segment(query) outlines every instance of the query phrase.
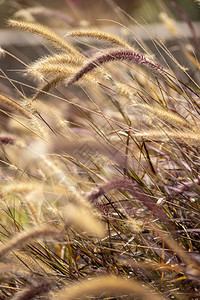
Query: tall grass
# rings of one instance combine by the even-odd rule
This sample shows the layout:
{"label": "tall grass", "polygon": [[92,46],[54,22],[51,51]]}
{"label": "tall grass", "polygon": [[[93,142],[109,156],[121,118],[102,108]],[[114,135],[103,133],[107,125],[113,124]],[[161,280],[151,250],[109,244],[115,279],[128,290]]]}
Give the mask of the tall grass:
{"label": "tall grass", "polygon": [[32,95],[25,96],[15,85],[16,81],[8,80],[15,89],[13,96],[1,93],[0,98],[1,117],[4,122],[4,131],[0,134],[1,152],[1,178],[0,193],[1,197],[0,268],[0,299],[82,299],[90,297],[112,299],[199,299],[200,267],[199,220],[200,216],[199,179],[200,114],[199,101],[199,57],[196,34],[191,41],[184,40],[184,35],[178,37],[176,30],[172,28],[176,23],[167,17],[166,12],[162,12],[161,18],[175,36],[186,64],[192,66],[192,72],[181,65],[162,41],[151,40],[162,55],[161,61],[140,41],[133,45],[124,38],[102,30],[103,28],[73,29],[63,38],[44,25],[14,19],[7,21],[10,27],[42,36],[52,48],[47,55],[32,62],[23,69],[25,75],[37,81]]}

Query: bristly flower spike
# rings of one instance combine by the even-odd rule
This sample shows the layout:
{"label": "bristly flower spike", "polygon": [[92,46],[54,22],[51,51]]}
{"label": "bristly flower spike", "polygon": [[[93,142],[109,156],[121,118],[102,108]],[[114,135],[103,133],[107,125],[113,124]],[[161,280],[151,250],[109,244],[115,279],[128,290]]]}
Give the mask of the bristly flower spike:
{"label": "bristly flower spike", "polygon": [[55,48],[60,50],[69,52],[71,55],[75,55],[80,56],[81,54],[71,45],[67,42],[61,37],[47,27],[37,23],[26,22],[22,21],[14,20],[10,19],[9,21],[8,19],[8,25],[16,29],[18,29],[30,32],[38,35],[50,42]]}
{"label": "bristly flower spike", "polygon": [[108,33],[94,28],[93,29],[75,30],[72,31],[66,34],[66,36],[73,37],[87,38],[91,38],[106,42],[119,46],[119,47],[132,48],[125,40],[118,37],[113,34]]}
{"label": "bristly flower spike", "polygon": [[70,79],[68,83],[68,86],[79,80],[85,74],[91,71],[101,65],[108,62],[117,61],[126,61],[135,63],[141,65],[145,66],[150,69],[159,73],[164,73],[163,67],[157,63],[154,62],[150,60],[141,54],[133,51],[132,50],[116,49],[107,50],[109,51],[100,52],[96,58],[94,58],[88,62]]}

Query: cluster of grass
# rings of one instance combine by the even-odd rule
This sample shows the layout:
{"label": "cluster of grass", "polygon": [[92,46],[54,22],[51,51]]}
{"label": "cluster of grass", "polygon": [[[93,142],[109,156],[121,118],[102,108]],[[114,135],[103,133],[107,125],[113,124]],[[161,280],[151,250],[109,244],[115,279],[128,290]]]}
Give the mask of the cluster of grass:
{"label": "cluster of grass", "polygon": [[[2,128],[0,137],[1,147],[1,170],[0,199],[1,203],[0,260],[0,299],[81,299],[85,298],[106,299],[198,299],[200,283],[200,225],[199,181],[200,115],[199,84],[200,80],[199,63],[199,41],[193,30],[193,40],[189,41],[175,31],[175,22],[162,12],[161,19],[176,38],[181,53],[185,59],[185,66],[181,65],[161,41],[152,41],[159,52],[164,54],[161,64],[141,39],[134,46],[125,39],[104,31],[100,28],[78,29],[68,32],[65,38],[60,37],[51,29],[39,24],[13,19],[8,22],[11,27],[39,35],[51,46],[49,54],[25,66],[24,73],[36,81],[32,97],[26,97],[21,89],[17,88],[15,80],[9,82],[15,89],[15,94],[0,93],[0,105]],[[173,61],[174,69],[168,67],[166,57]],[[192,71],[186,69],[186,65],[191,66]],[[5,50],[5,55],[12,55]],[[187,20],[192,29],[192,24]]]}

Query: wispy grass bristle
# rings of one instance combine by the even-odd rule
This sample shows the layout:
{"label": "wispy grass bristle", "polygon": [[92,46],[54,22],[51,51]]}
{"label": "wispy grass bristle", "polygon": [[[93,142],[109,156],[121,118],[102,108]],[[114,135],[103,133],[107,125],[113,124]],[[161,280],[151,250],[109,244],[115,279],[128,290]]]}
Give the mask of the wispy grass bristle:
{"label": "wispy grass bristle", "polygon": [[2,263],[1,261],[0,266],[0,275],[1,277],[6,276],[4,277],[11,276],[9,277],[15,276],[19,276],[23,278],[27,278],[30,277],[30,273],[26,270],[24,268],[20,268],[19,265],[15,264],[7,263]]}
{"label": "wispy grass bristle", "polygon": [[67,81],[67,77],[68,77],[77,70],[77,67],[68,66],[64,66],[59,64],[47,64],[49,65],[44,64],[43,65],[31,67],[28,71],[29,74],[34,76],[34,77],[40,81],[44,81],[46,76],[46,78],[50,77],[54,77],[54,79],[57,75],[59,77],[63,76],[63,80],[65,78]]}

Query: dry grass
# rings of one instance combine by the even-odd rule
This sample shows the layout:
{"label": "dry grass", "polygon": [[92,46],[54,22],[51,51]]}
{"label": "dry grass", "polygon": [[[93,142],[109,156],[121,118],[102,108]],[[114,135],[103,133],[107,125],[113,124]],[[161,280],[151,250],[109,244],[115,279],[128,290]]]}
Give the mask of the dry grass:
{"label": "dry grass", "polygon": [[[45,56],[27,65],[23,73],[36,81],[36,88],[32,87],[33,95],[26,95],[17,88],[10,93],[13,97],[1,93],[0,98],[1,122],[4,126],[0,138],[1,146],[0,193],[1,197],[0,268],[1,285],[0,296],[1,300],[12,299],[81,299],[91,297],[98,299],[198,299],[200,279],[199,224],[200,214],[199,181],[200,114],[199,103],[199,57],[196,40],[187,41],[193,50],[192,54],[183,46],[184,36],[176,35],[185,64],[192,65],[192,71],[181,68],[179,63],[162,41],[156,41],[156,46],[162,54],[162,61],[153,53],[141,50],[148,48],[139,40],[133,45],[122,38],[98,28],[68,30],[68,35],[64,39],[47,27],[37,23],[15,20],[7,21],[11,27],[39,35],[53,47]],[[172,18],[162,11],[161,19],[175,36],[176,33]],[[170,68],[166,62],[173,61],[174,68]],[[28,14],[39,12],[29,9]],[[7,78],[14,88],[15,82]],[[118,10],[124,21],[124,13]],[[123,30],[129,30],[127,23]]]}

